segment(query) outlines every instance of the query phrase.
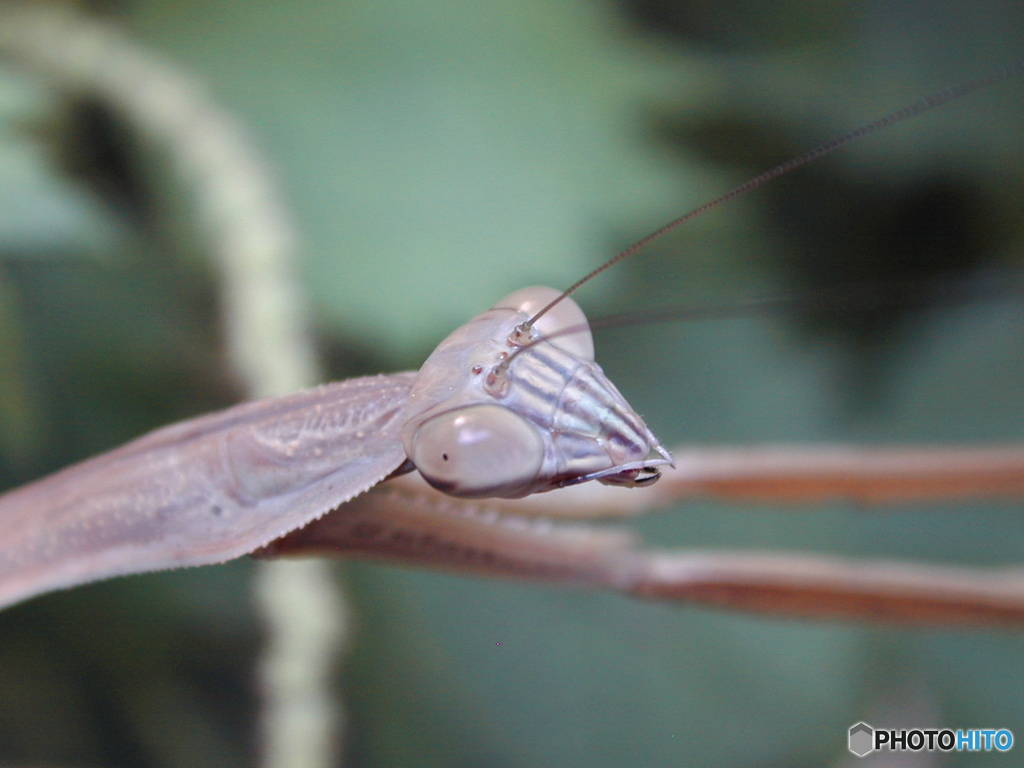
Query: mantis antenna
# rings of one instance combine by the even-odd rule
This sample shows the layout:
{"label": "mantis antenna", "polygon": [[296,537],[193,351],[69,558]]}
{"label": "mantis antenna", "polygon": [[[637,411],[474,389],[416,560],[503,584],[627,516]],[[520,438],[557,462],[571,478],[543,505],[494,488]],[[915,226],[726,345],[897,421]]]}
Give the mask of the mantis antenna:
{"label": "mantis antenna", "polygon": [[535,323],[558,304],[592,279],[631,256],[655,240],[714,209],[806,164],[826,156],[862,138],[877,133],[905,120],[923,114],[954,100],[1024,72],[1024,58],[932,94],[824,142],[758,175],[671,221],[637,241],[578,280],[524,323],[518,326],[509,337],[509,344],[515,349],[490,374],[497,379],[503,378],[513,358],[534,340],[532,334]]}

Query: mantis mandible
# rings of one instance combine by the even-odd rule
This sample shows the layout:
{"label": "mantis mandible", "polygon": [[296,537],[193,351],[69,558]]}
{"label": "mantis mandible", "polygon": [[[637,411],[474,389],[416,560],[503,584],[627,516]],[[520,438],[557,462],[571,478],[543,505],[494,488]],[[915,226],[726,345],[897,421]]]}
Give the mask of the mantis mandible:
{"label": "mantis mandible", "polygon": [[[783,164],[663,227],[585,277],[565,293],[539,287],[516,292],[448,337],[416,373],[355,379],[238,407],[171,426],[0,497],[0,605],[9,605],[37,594],[107,577],[167,568],[215,563],[252,553],[265,556],[350,553],[478,572],[588,584],[661,599],[694,600],[773,613],[923,621],[1020,622],[1024,616],[1024,576],[1018,571],[984,574],[921,566],[858,565],[825,559],[645,551],[618,532],[563,531],[547,522],[509,522],[504,513],[531,514],[531,506],[477,499],[515,499],[592,480],[608,485],[651,485],[674,460],[595,363],[585,317],[567,293],[669,229],[855,139],[1021,71],[1020,63],[913,104]],[[838,497],[872,501],[957,496],[999,496],[1024,492],[1024,450],[1011,447],[985,450],[704,452],[679,456],[663,483],[633,505],[653,505],[674,494],[706,492],[743,497],[759,491],[793,502]],[[532,514],[580,517],[628,513],[628,505],[582,489]]]}

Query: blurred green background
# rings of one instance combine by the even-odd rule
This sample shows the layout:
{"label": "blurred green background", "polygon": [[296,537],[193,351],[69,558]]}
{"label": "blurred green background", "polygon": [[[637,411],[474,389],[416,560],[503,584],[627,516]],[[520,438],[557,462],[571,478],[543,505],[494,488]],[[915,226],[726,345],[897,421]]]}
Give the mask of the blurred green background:
{"label": "blurred green background", "polygon": [[[82,3],[199,78],[241,119],[270,159],[301,234],[301,270],[331,378],[415,367],[446,332],[523,284],[565,284],[658,225],[781,159],[927,93],[1023,55],[1024,6],[1016,2],[673,2],[669,0],[470,2],[126,1]],[[781,180],[673,235],[579,292],[588,315],[911,277],[974,285],[984,300],[848,312],[810,312],[604,332],[596,340],[603,367],[666,444],[776,441],[967,441],[1024,439],[1024,305],[1012,286],[1024,252],[1021,220],[1024,101],[1019,79],[945,107]],[[1024,638],[1003,632],[914,630],[772,621],[582,592],[352,564],[338,566],[357,610],[352,651],[340,676],[349,717],[348,766],[819,766],[843,759],[847,726],[887,705],[920,714],[932,726],[1009,728],[1024,738]],[[12,487],[164,423],[230,403],[241,391],[223,360],[215,287],[196,223],[176,204],[169,169],[101,103],[63,97],[38,76],[5,62],[0,68],[0,484]],[[0,614],[0,763],[79,766],[240,766],[254,763],[256,708],[253,669],[261,637],[248,597],[251,563],[124,579],[40,598]],[[1017,562],[1024,542],[1018,505],[870,511],[841,506],[798,512],[694,503],[636,523],[651,544],[829,551],[966,563]],[[952,756],[946,765],[981,765],[991,754]]]}

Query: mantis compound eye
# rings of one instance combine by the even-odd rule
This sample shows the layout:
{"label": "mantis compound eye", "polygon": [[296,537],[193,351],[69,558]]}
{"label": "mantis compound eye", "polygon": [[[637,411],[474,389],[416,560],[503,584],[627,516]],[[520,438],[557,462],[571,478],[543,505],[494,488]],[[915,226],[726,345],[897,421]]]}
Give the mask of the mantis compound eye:
{"label": "mantis compound eye", "polygon": [[544,455],[544,444],[535,427],[508,409],[495,405],[475,405],[442,413],[427,420],[416,429],[408,456],[428,483],[447,494],[464,498],[487,497],[517,498],[531,492],[538,476]]}

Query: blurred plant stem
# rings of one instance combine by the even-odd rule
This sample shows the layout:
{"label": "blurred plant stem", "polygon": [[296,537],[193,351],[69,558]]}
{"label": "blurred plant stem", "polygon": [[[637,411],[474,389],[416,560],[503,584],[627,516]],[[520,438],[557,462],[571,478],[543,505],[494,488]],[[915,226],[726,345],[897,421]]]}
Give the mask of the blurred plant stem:
{"label": "blurred plant stem", "polygon": [[[295,237],[268,170],[241,125],[217,105],[197,82],[111,27],[58,2],[7,6],[0,16],[0,52],[50,79],[61,90],[99,100],[124,120],[145,145],[153,146],[163,156],[187,195],[221,278],[223,325],[232,364],[253,398],[283,394],[317,382],[319,376],[308,332],[304,300],[293,276]],[[340,710],[331,693],[333,665],[340,651],[346,626],[344,600],[325,564],[317,561],[261,563],[255,594],[268,636],[259,672],[263,696],[262,765],[268,768],[315,768],[337,765],[340,755]]]}

